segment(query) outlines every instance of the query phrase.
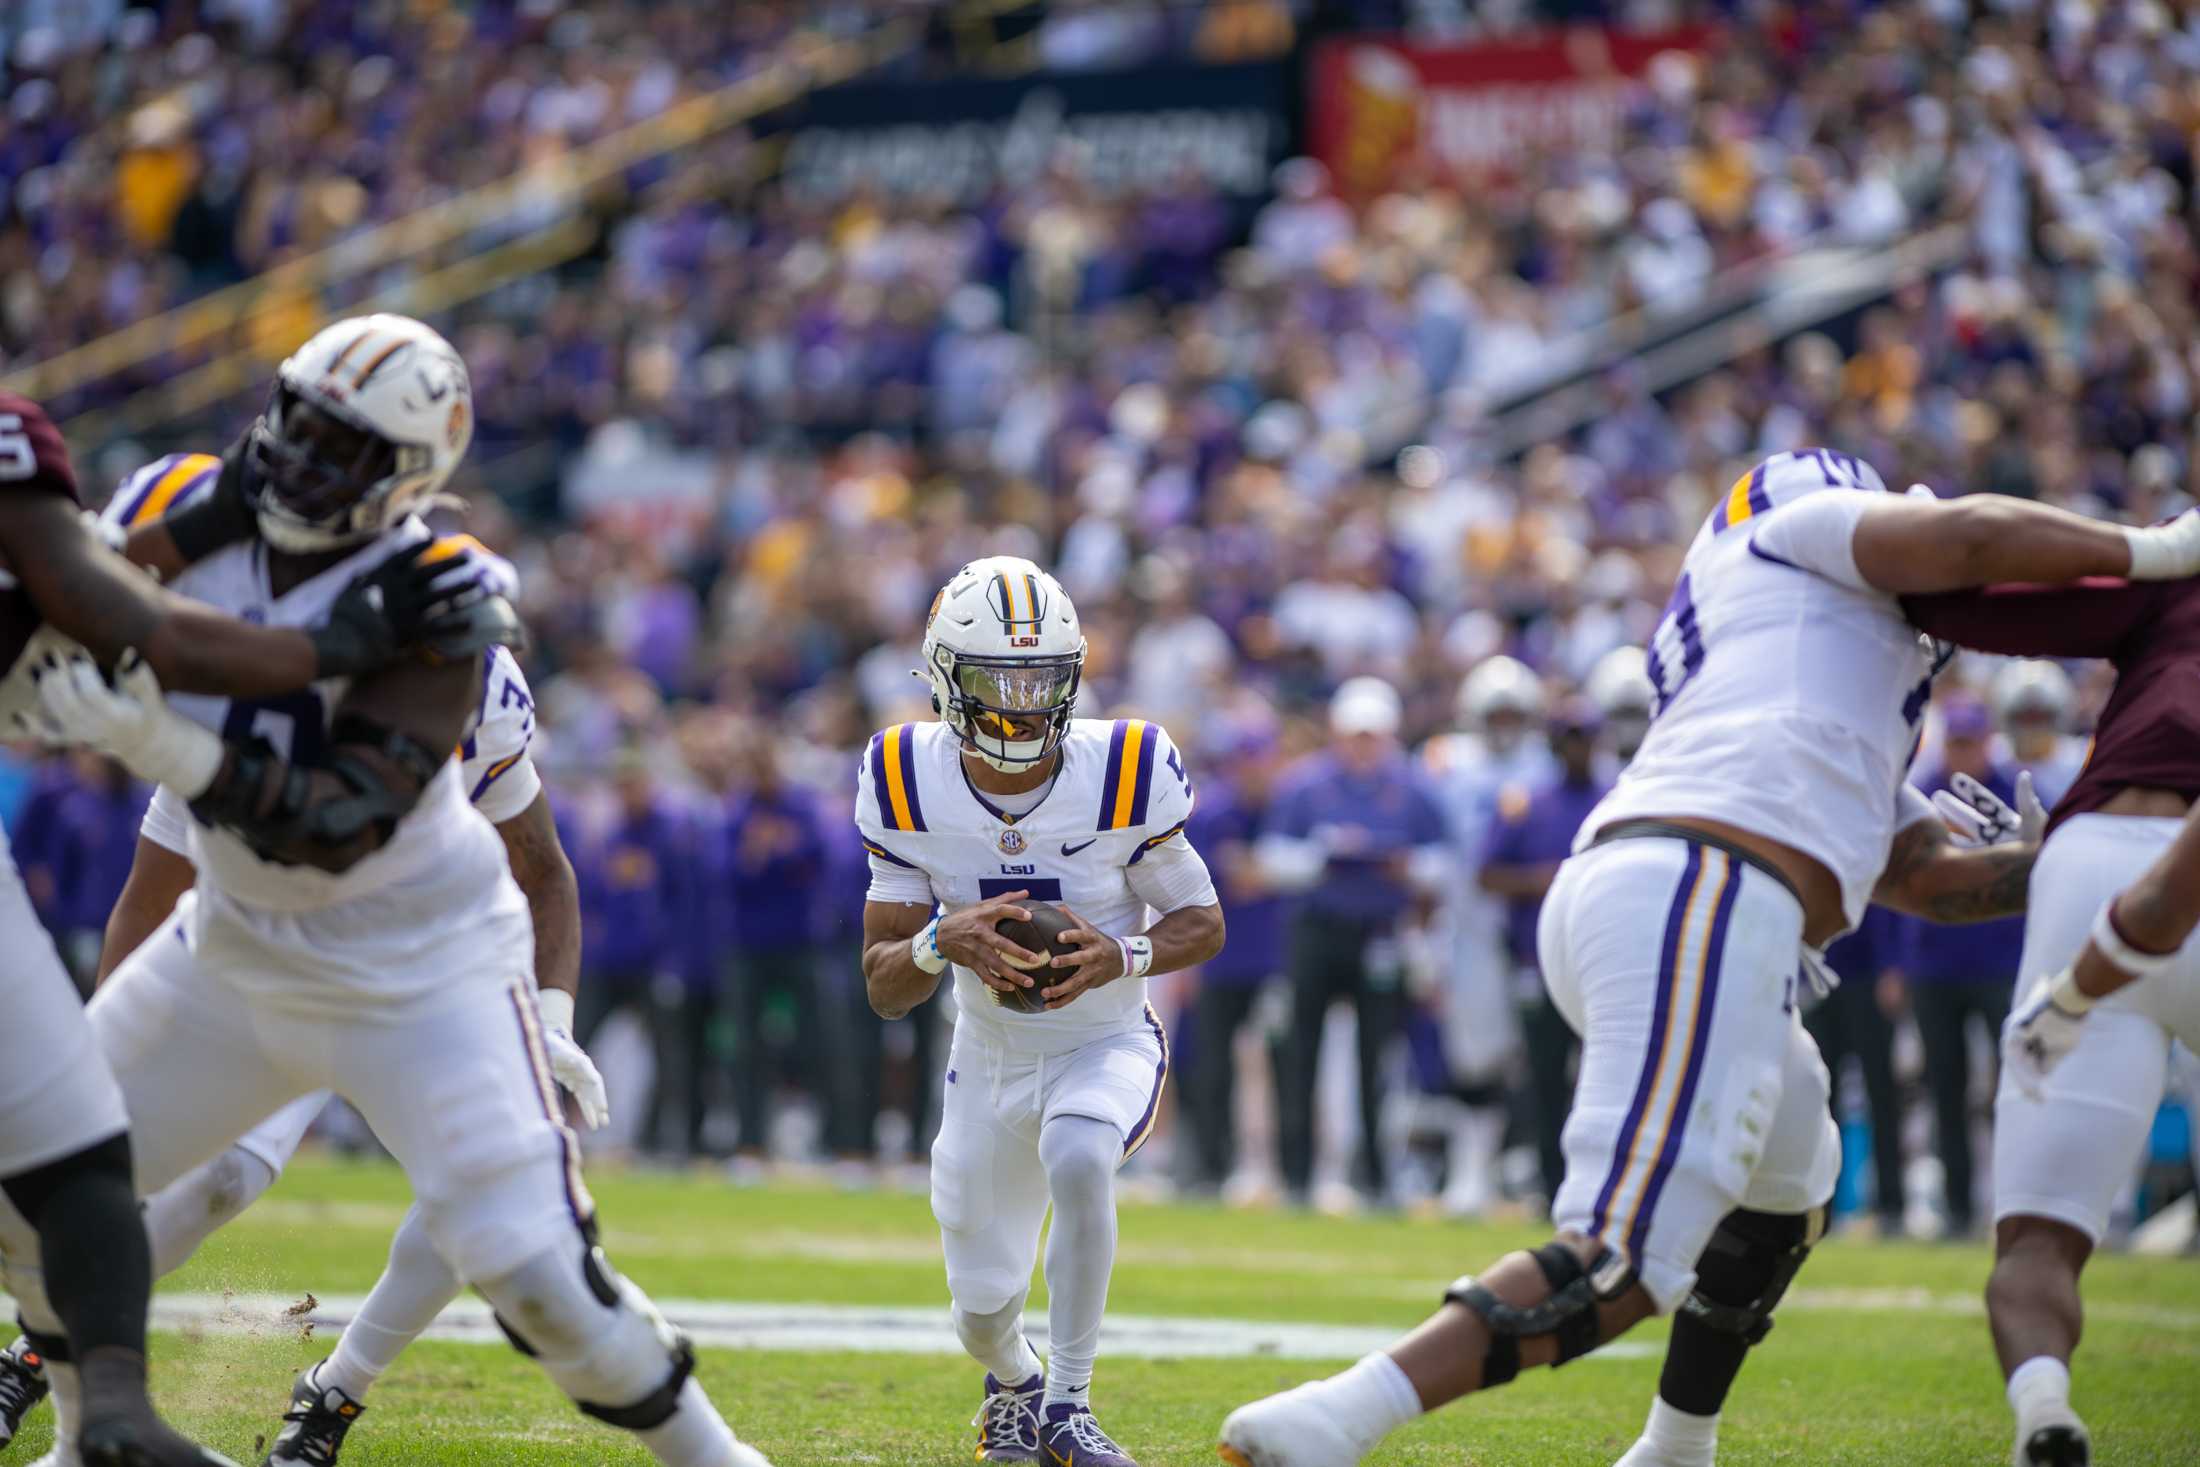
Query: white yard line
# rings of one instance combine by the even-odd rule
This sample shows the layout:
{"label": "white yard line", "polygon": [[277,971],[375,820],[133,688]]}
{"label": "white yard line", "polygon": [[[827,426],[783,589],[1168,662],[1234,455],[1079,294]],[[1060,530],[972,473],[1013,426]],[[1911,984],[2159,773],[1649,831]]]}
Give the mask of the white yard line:
{"label": "white yard line", "polygon": [[[961,1355],[962,1351],[945,1307],[900,1307],[675,1300],[660,1303],[664,1313],[702,1348]],[[1352,1359],[1393,1343],[1400,1332],[1393,1326],[1344,1326],[1166,1317],[1110,1315],[1102,1329],[1101,1354],[1116,1358],[1254,1357],[1313,1360]],[[180,1331],[268,1335],[294,1333],[308,1325],[332,1335],[353,1317],[364,1296],[334,1296],[316,1300],[313,1308],[299,1313],[299,1299],[272,1295],[161,1294],[153,1302],[154,1327]],[[505,1341],[485,1303],[469,1296],[448,1307],[427,1334],[430,1339],[503,1345]],[[1652,1353],[1652,1347],[1624,1342],[1597,1353],[1621,1358]],[[1035,1345],[1046,1348],[1046,1320],[1038,1313],[1026,1320]]]}
{"label": "white yard line", "polygon": [[[962,1355],[945,1308],[673,1300],[662,1304],[665,1314],[705,1349]],[[1264,1358],[1306,1360],[1352,1359],[1393,1343],[1399,1331],[1394,1326],[1352,1326],[1110,1314],[1102,1330],[1101,1353],[1114,1358]],[[284,1295],[163,1293],[153,1300],[154,1326],[180,1332],[272,1337],[306,1330],[331,1336],[352,1318],[364,1296],[330,1296],[303,1310],[299,1299]],[[1914,1288],[1796,1290],[1783,1304],[1786,1311],[1974,1317],[1982,1312],[1982,1302],[1970,1295],[1948,1295]],[[486,1304],[469,1295],[448,1307],[426,1335],[435,1340],[498,1345],[505,1343]],[[2200,1332],[2200,1311],[2106,1304],[2089,1308],[2089,1316],[2165,1330]],[[1593,1353],[1595,1359],[1640,1359],[1662,1353],[1662,1344],[1624,1339]],[[1037,1345],[1045,1348],[1046,1319],[1037,1312],[1026,1321]],[[12,1314],[12,1302],[0,1297],[0,1308]]]}

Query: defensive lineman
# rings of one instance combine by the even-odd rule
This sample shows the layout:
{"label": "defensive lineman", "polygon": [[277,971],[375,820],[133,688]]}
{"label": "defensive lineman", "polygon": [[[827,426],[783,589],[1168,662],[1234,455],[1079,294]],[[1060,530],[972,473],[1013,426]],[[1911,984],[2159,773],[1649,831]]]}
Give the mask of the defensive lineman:
{"label": "defensive lineman", "polygon": [[[1441,1311],[1412,1336],[1339,1376],[1244,1407],[1224,1422],[1221,1454],[1239,1467],[1350,1467],[1396,1426],[1461,1395],[1510,1380],[1524,1365],[1565,1364],[1655,1312],[1677,1312],[1709,1411],[1677,1413],[1664,1389],[1634,1461],[1710,1461],[1719,1401],[1819,1232],[1839,1164],[1824,1067],[1795,1014],[1799,960],[1855,922],[1886,871],[1902,812],[1924,804],[1902,782],[1938,657],[1904,617],[1896,596],[2017,580],[2061,582],[2089,575],[2186,576],[2200,569],[2200,518],[2132,531],[1992,495],[1952,501],[1887,494],[1876,471],[1843,453],[1810,450],[1778,455],[1736,480],[1692,543],[1650,651],[1660,706],[1648,737],[1612,793],[1589,818],[1543,909],[1538,943],[1546,982],[1585,1044],[1552,1243],[1455,1283]],[[2002,846],[1934,862],[1977,887],[1926,903],[1928,916],[2015,910],[2034,852]]]}
{"label": "defensive lineman", "polygon": [[2089,1432],[2071,1407],[2069,1366],[2083,1324],[2078,1277],[2106,1228],[2114,1197],[2131,1173],[2163,1093],[2172,1040],[2200,1043],[2200,952],[2188,941],[2196,916],[2196,839],[2187,812],[2200,792],[2200,676],[2192,657],[2200,641],[2200,583],[2149,584],[2118,581],[2063,587],[2005,587],[1907,602],[1914,622],[1929,631],[1997,652],[2111,659],[2119,674],[2083,768],[2057,803],[2033,884],[2016,1005],[2006,1026],[1994,1139],[1995,1266],[1987,1291],[1990,1324],[2017,1424],[2012,1456],[2018,1467],[2083,1467],[2091,1458]]}
{"label": "defensive lineman", "polygon": [[[495,825],[533,918],[545,1045],[555,1078],[575,1094],[584,1121],[593,1128],[607,1118],[602,1078],[570,1035],[570,1008],[578,985],[579,893],[529,752],[534,724],[533,700],[517,661],[500,645],[484,655],[482,714],[461,751],[461,779],[475,808]],[[408,1212],[390,1248],[389,1264],[328,1359],[301,1375],[288,1413],[266,1461],[273,1467],[331,1467],[374,1382],[460,1292],[463,1285],[433,1250],[417,1207]],[[146,1219],[157,1277],[181,1267],[208,1236],[244,1211],[273,1185],[330,1096],[317,1091],[278,1111],[219,1156],[146,1200]],[[160,795],[147,810],[131,871],[108,923],[99,965],[101,981],[164,923],[197,877],[189,856],[189,816],[170,795]],[[48,1388],[34,1346],[21,1338],[0,1356],[0,1446],[11,1439]],[[171,472],[171,461],[161,459],[121,490],[108,514],[119,522],[144,511],[143,489]]]}
{"label": "defensive lineman", "polygon": [[[0,1274],[57,1371],[83,1392],[85,1457],[94,1464],[185,1464],[223,1461],[172,1432],[155,1417],[145,1391],[144,1332],[151,1262],[131,1190],[131,1146],[120,1092],[102,1059],[68,980],[11,867],[0,880],[0,934],[14,963],[0,1047]],[[377,668],[423,634],[464,636],[461,625],[432,626],[448,612],[440,567],[421,566],[416,548],[390,557],[351,586],[331,586],[320,627],[257,628],[168,595],[114,554],[80,522],[75,477],[58,431],[36,403],[0,393],[0,624],[0,712],[22,711],[31,701],[31,668],[54,647],[80,645],[109,660],[131,647],[180,687],[257,697],[294,692],[315,677],[355,674]],[[144,536],[133,552],[150,561],[173,561],[180,524]]]}
{"label": "defensive lineman", "polygon": [[[58,664],[40,682],[41,705],[63,734],[103,749],[189,804],[195,888],[178,903],[176,920],[124,961],[87,1010],[137,1124],[139,1189],[160,1190],[297,1096],[326,1087],[350,1101],[408,1171],[434,1251],[490,1301],[512,1337],[590,1415],[633,1432],[659,1460],[678,1467],[757,1467],[763,1458],[737,1442],[692,1376],[693,1353],[595,1245],[593,1204],[580,1177],[577,1145],[560,1121],[535,998],[531,920],[495,833],[469,809],[453,755],[480,707],[479,661],[410,662],[357,682],[320,681],[303,695],[267,703],[162,696],[150,672],[126,657],[111,688],[86,661]],[[287,360],[253,439],[264,484],[254,541],[241,541],[189,566],[176,580],[184,592],[279,625],[312,619],[345,576],[429,538],[413,510],[438,494],[469,438],[465,367],[439,335],[407,318],[373,315],[329,327]],[[56,1380],[57,1423],[66,1444],[73,1416]]]}
{"label": "defensive lineman", "polygon": [[[1144,720],[1092,721],[1073,717],[1085,648],[1074,606],[1056,580],[1027,559],[997,556],[965,565],[935,599],[921,653],[939,721],[890,727],[874,737],[859,768],[856,819],[871,857],[863,965],[872,1006],[891,1019],[925,1001],[951,964],[959,1016],[947,1068],[942,1128],[932,1148],[932,1203],[941,1231],[957,1334],[986,1371],[976,1458],[1067,1467],[1135,1467],[1092,1417],[1088,1393],[1116,1243],[1113,1173],[1150,1134],[1168,1071],[1168,1040],[1146,1000],[1146,977],[1202,963],[1221,949],[1225,924],[1207,868],[1183,836],[1193,787],[1166,732]],[[1075,952],[1047,961],[996,933],[994,923],[1028,913],[1025,899],[1058,903],[1076,919]],[[1054,1214],[1046,1257],[1050,1353],[1044,1368],[1023,1335],[1023,1306],[1049,1201]],[[1046,1000],[1044,1013],[1010,1012],[996,998],[1022,989]]]}

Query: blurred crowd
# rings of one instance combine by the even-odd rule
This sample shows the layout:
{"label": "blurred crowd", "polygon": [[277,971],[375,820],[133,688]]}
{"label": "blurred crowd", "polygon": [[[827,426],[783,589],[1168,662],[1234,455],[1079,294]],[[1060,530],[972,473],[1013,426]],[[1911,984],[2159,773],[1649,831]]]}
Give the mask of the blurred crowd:
{"label": "blurred crowd", "polygon": [[[1460,1211],[1543,1189],[1536,1122],[1564,1097],[1563,1038],[1520,975],[1517,911],[1624,747],[1623,648],[1640,645],[1710,498],[1766,452],[1823,441],[1944,494],[1988,489],[2144,521],[2187,504],[2196,480],[2194,139],[2200,136],[2200,14],[2159,4],[1980,5],[1777,4],[1726,13],[1704,50],[1655,62],[1609,155],[1524,156],[1501,180],[1414,178],[1381,198],[1345,199],[1316,160],[1286,161],[1263,199],[1223,197],[1190,176],[1137,195],[1098,188],[1066,149],[1033,186],[963,204],[923,195],[795,196],[762,171],[668,170],[589,258],[440,319],[473,368],[478,412],[473,528],[522,567],[547,770],[588,886],[588,1022],[634,1053],[631,1145],[654,1152],[863,1158],[922,1149],[939,1017],[885,1027],[869,1018],[853,963],[864,867],[845,820],[849,771],[871,728],[928,713],[909,670],[932,591],[964,559],[1004,551],[1046,561],[1076,596],[1091,644],[1082,712],[1157,716],[1187,752],[1232,913],[1230,950],[1168,995],[1188,1065],[1172,1171],[1189,1185],[1447,1198]],[[96,46],[11,44],[0,180],[0,350],[19,363],[576,144],[759,66],[791,40],[924,5],[208,5],[113,13]],[[1744,265],[1828,242],[1872,250],[1941,225],[1965,241],[1953,267],[1897,281],[1883,302],[1655,393],[1629,365],[1605,374],[1594,421],[1515,460],[1492,451],[1496,419],[1547,359],[1637,311],[1681,311]],[[1917,1099],[1918,1054],[1980,1048],[1992,1007],[1941,1000],[1949,971],[2007,990],[1988,948],[1870,929],[1843,994],[1859,1068],[1860,1205],[1893,1217],[1922,1195],[1945,1226],[1970,1224],[1967,1136],[1986,1079]],[[1065,70],[1170,54],[1264,56],[1334,22],[1334,6],[1063,4],[1032,32],[1043,65]],[[1305,792],[1364,778],[1397,785],[1399,845],[1345,882],[1307,856],[1336,825]],[[118,790],[60,766],[11,776],[74,863]],[[1983,717],[1987,756],[2020,758],[1995,668],[1958,663],[1944,680],[1949,768]],[[96,446],[99,478],[170,446],[219,447],[250,408],[245,401],[151,442]],[[1433,34],[1485,35],[1533,15],[1469,4],[1392,7]],[[1505,981],[1453,994],[1445,954],[1476,922]],[[2079,736],[2101,694],[2099,669],[2076,668],[2055,732]],[[98,904],[55,876],[56,927],[90,926]],[[1259,1074],[1272,1047],[1283,1089],[1225,1085],[1233,1051]],[[1320,766],[1367,737],[1382,746],[1360,772]],[[1517,703],[1521,729],[1492,740],[1491,708]],[[1712,14],[1681,4],[1638,8],[1663,24]]]}

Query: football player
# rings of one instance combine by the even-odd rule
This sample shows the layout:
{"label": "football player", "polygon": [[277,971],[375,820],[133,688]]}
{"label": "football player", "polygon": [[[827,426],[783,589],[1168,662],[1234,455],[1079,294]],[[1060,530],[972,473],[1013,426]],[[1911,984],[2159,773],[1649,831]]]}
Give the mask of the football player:
{"label": "football player", "polygon": [[[627,1431],[671,1467],[757,1467],[692,1377],[693,1351],[603,1256],[574,1138],[562,1123],[535,993],[532,919],[496,833],[470,809],[455,755],[481,707],[479,658],[405,661],[361,680],[328,679],[280,700],[164,697],[150,668],[125,654],[111,686],[85,659],[55,661],[39,681],[39,708],[58,734],[104,750],[160,788],[154,799],[186,834],[195,883],[160,931],[125,958],[86,1010],[134,1119],[139,1189],[157,1193],[298,1096],[326,1087],[351,1102],[408,1172],[432,1249],[492,1304],[511,1337],[588,1414]],[[465,366],[441,337],[415,320],[378,314],[332,325],[281,365],[271,402],[251,434],[256,534],[190,563],[173,582],[184,593],[277,626],[316,620],[348,577],[432,537],[415,512],[439,493],[471,437]],[[71,1462],[77,1413],[56,1377],[58,1463]]]}
{"label": "football player", "polygon": [[[1206,866],[1184,837],[1193,787],[1170,738],[1156,723],[1074,717],[1085,648],[1076,611],[1056,579],[1028,560],[999,556],[966,564],[935,598],[921,651],[938,721],[896,725],[876,734],[859,766],[855,816],[871,859],[862,962],[873,1008],[891,1019],[926,1001],[951,967],[958,1017],[947,1068],[942,1127],[931,1151],[931,1200],[941,1231],[956,1330],[971,1356],[986,1367],[976,1459],[1067,1467],[1135,1467],[1093,1418],[1088,1395],[1116,1244],[1113,1174],[1151,1134],[1169,1068],[1168,1038],[1146,999],[1148,976],[1201,964],[1223,947],[1224,919]],[[995,928],[1041,901],[1058,904],[1073,920],[1068,952],[1052,958],[1023,949]],[[1022,1313],[1048,1204],[1054,1209],[1045,1262],[1051,1351],[1044,1367],[1024,1337]]]}
{"label": "football player", "polygon": [[[81,1394],[83,1459],[94,1464],[195,1464],[225,1460],[184,1440],[156,1419],[145,1391],[144,1333],[151,1264],[130,1181],[132,1157],[121,1094],[99,1054],[73,988],[10,865],[0,883],[0,934],[14,962],[0,1044],[0,1271],[41,1351]],[[55,647],[80,646],[106,661],[136,647],[148,665],[181,689],[248,697],[294,695],[314,679],[370,673],[425,636],[456,646],[488,604],[461,611],[441,582],[453,567],[424,565],[417,546],[336,578],[312,615],[284,627],[256,627],[166,593],[91,533],[79,518],[77,484],[59,433],[35,402],[0,392],[0,714],[30,707],[32,670]],[[204,531],[196,522],[150,531],[132,549],[143,562],[175,561],[174,535]]]}
{"label": "football player", "polygon": [[1442,1206],[1449,1216],[1473,1216],[1483,1211],[1494,1197],[1498,1158],[1506,1122],[1509,1069],[1522,1047],[1522,1034],[1504,942],[1505,905],[1479,887],[1475,879],[1489,832],[1506,802],[1521,804],[1558,769],[1541,726],[1545,704],[1543,684],[1527,666],[1510,656],[1487,657],[1463,679],[1456,698],[1458,731],[1434,736],[1423,746],[1422,758],[1443,813],[1454,870],[1436,925],[1436,940],[1445,956],[1439,993],[1445,1057],[1458,1105],[1452,1125]]}
{"label": "football player", "polygon": [[2030,774],[2041,799],[2053,806],[2076,780],[2085,763],[2090,741],[2067,733],[2077,695],[2069,676],[2052,661],[2022,659],[2011,661],[1996,672],[1990,684],[1989,698],[2006,743],[2010,761]]}
{"label": "football player", "polygon": [[2191,655],[2200,627],[2200,583],[2130,580],[2062,587],[2011,586],[1911,601],[1912,620],[1931,633],[1987,650],[2022,655],[2108,658],[2118,674],[2083,767],[2055,805],[2033,886],[2016,1004],[2005,1026],[2003,1065],[1995,1106],[1993,1179],[1996,1263],[1986,1292],[1991,1328],[2016,1423],[2012,1460],[2020,1467],[2080,1467],[2091,1460],[2089,1432],[2070,1404],[2070,1366],[2082,1325],[2079,1277],[2139,1156],[2164,1091],[2173,1040],[2200,1041],[2200,953],[2187,941],[2200,912],[2200,838],[2188,813],[2200,791],[2200,680]]}
{"label": "football player", "polygon": [[1658,711],[1638,755],[1587,821],[1542,910],[1537,942],[1546,983],[1584,1045],[1552,1242],[1455,1282],[1439,1312],[1410,1337],[1339,1375],[1242,1408],[1224,1421],[1221,1452],[1238,1467],[1351,1467],[1396,1426],[1464,1394],[1508,1382],[1525,1366],[1565,1364],[1659,1311],[1676,1314],[1672,1344],[1650,1420],[1628,1463],[1699,1464],[1712,1461],[1719,1410],[1743,1360],[1820,1233],[1840,1162],[1824,1067],[1797,1016],[1796,989],[1807,955],[1855,923],[1871,899],[1947,921],[2019,910],[2036,848],[2024,842],[1957,851],[1930,806],[1903,779],[1942,652],[1908,621],[1897,597],[2016,580],[2061,583],[2096,574],[2172,579],[2200,572],[2200,515],[2136,531],[1997,496],[1890,495],[1872,467],[1836,451],[1780,453],[1737,479],[1693,540],[1649,652]]}
{"label": "football player", "polygon": [[[571,1008],[578,985],[580,918],[577,886],[529,752],[534,725],[533,698],[516,660],[500,645],[484,655],[481,713],[461,751],[461,778],[476,809],[495,825],[533,917],[544,1041],[554,1076],[574,1095],[583,1120],[592,1130],[609,1118],[602,1078],[571,1036]],[[389,1265],[328,1358],[300,1376],[283,1427],[265,1461],[273,1467],[332,1467],[373,1383],[461,1291],[461,1283],[432,1248],[417,1206],[408,1212],[391,1246]],[[272,1186],[330,1096],[319,1091],[284,1107],[222,1154],[146,1200],[146,1218],[156,1278],[180,1268],[208,1236],[243,1212]],[[131,871],[108,922],[98,970],[101,980],[160,927],[197,878],[189,856],[189,833],[164,805],[147,810]],[[34,1345],[20,1338],[0,1355],[0,1446],[11,1440],[48,1388]],[[147,514],[141,491],[173,467],[161,459],[124,486],[108,512],[118,522]],[[209,481],[219,465],[201,456],[203,480]],[[204,481],[187,489],[177,508],[210,484]]]}

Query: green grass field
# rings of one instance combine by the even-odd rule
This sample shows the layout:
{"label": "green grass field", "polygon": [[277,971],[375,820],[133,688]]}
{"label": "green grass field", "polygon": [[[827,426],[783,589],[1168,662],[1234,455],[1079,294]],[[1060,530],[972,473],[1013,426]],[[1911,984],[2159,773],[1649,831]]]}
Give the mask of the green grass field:
{"label": "green grass field", "polygon": [[[1836,1241],[1819,1249],[1729,1404],[1720,1457],[1724,1464],[1992,1464],[2007,1461],[2006,1413],[1977,1303],[1988,1260],[1981,1247],[1928,1247]],[[603,1173],[594,1177],[614,1261],[659,1298],[946,1307],[944,1286],[924,1198],[806,1188],[736,1189],[714,1178]],[[1333,1219],[1127,1203],[1110,1308],[1120,1313],[1406,1327],[1425,1315],[1447,1280],[1537,1236],[1529,1230],[1391,1219]],[[741,1433],[783,1467],[838,1463],[945,1464],[969,1460],[978,1369],[948,1355],[706,1351],[701,1376]],[[384,1379],[343,1460],[352,1467],[646,1463],[645,1452],[574,1413],[526,1361],[501,1346],[422,1343]],[[2095,1429],[2099,1461],[2119,1467],[2200,1463],[2200,1268],[2189,1262],[2106,1257],[2089,1272],[2090,1319],[2074,1399]],[[372,1283],[408,1197],[400,1174],[385,1166],[302,1159],[264,1202],[211,1243],[168,1287],[193,1292],[358,1294]],[[1426,1419],[1395,1438],[1370,1462],[1468,1467],[1598,1467],[1631,1442],[1655,1382],[1657,1359],[1636,1353],[1524,1376],[1517,1385]],[[156,1338],[160,1399],[176,1421],[242,1461],[257,1462],[256,1440],[273,1431],[294,1370],[328,1352],[333,1340],[271,1325],[263,1333],[167,1333]],[[1213,1462],[1214,1430],[1229,1407],[1330,1368],[1314,1362],[1267,1360],[1111,1361],[1103,1355],[1093,1397],[1102,1420],[1147,1467]],[[47,1445],[44,1414],[4,1459],[26,1463]],[[1653,1324],[1629,1338],[1656,1345],[1664,1330]]]}

